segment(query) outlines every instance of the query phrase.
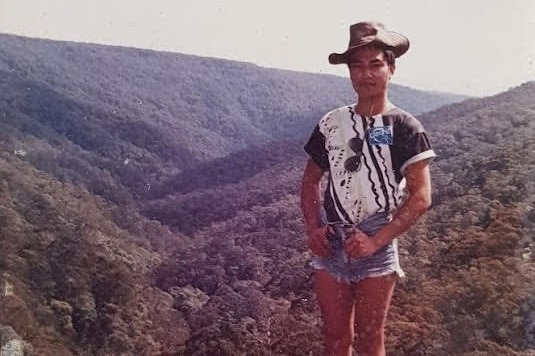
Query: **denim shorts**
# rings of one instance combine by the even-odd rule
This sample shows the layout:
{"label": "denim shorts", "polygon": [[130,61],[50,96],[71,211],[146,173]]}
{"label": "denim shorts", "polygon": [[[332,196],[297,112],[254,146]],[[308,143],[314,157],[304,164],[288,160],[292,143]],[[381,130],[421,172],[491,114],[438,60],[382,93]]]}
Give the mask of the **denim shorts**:
{"label": "denim shorts", "polygon": [[359,258],[355,258],[349,257],[345,251],[344,246],[345,240],[350,237],[355,228],[359,229],[371,237],[376,233],[391,220],[391,215],[386,213],[378,213],[371,216],[360,223],[355,225],[351,225],[338,223],[328,223],[334,233],[328,233],[327,237],[331,245],[331,255],[326,257],[321,257],[315,256],[310,265],[317,270],[324,270],[335,277],[342,282],[357,282],[365,278],[385,276],[396,272],[401,278],[404,274],[399,263],[399,257],[397,239],[386,245],[372,255]]}

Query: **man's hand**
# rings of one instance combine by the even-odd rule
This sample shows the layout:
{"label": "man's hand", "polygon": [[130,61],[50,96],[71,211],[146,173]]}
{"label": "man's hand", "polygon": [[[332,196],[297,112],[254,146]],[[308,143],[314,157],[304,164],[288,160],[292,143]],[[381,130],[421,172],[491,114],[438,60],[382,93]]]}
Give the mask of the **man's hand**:
{"label": "man's hand", "polygon": [[348,255],[353,258],[357,258],[369,256],[375,253],[382,247],[376,239],[370,237],[362,231],[357,230],[352,236],[345,241],[345,249]]}
{"label": "man's hand", "polygon": [[314,254],[320,257],[326,257],[331,254],[330,245],[329,241],[328,241],[326,236],[328,227],[317,228],[311,229],[307,231],[307,242],[308,246]]}

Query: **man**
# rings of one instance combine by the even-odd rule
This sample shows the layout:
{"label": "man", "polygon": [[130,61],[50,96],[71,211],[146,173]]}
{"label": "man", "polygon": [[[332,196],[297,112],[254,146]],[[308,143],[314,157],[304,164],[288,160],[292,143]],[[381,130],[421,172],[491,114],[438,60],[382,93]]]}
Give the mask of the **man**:
{"label": "man", "polygon": [[[347,64],[351,81],[358,98],[357,103],[331,111],[320,120],[305,147],[310,157],[305,168],[301,189],[302,208],[305,220],[308,246],[315,256],[312,265],[316,270],[314,278],[316,293],[324,323],[325,355],[350,356],[354,339],[358,355],[376,356],[384,355],[384,325],[397,276],[404,276],[399,261],[396,237],[408,230],[431,205],[431,190],[429,162],[435,156],[422,126],[413,116],[394,106],[388,99],[388,83],[395,70],[395,59],[409,50],[408,38],[394,32],[386,31],[382,25],[374,22],[362,22],[350,26],[350,39],[348,48],[343,54],[334,53],[329,56],[330,64]],[[319,186],[326,172],[327,182],[322,205]],[[321,220],[324,211],[327,222]]]}

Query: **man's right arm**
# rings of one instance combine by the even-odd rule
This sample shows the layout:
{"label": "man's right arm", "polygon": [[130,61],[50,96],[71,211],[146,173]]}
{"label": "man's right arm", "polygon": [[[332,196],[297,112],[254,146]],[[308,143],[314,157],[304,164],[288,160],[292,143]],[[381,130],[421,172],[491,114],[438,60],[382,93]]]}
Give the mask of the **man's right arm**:
{"label": "man's right arm", "polygon": [[308,245],[314,254],[321,256],[325,256],[329,255],[329,244],[326,238],[326,227],[321,227],[320,214],[321,203],[320,198],[320,182],[324,172],[311,158],[307,162],[304,172],[301,185],[301,206],[304,218]]}

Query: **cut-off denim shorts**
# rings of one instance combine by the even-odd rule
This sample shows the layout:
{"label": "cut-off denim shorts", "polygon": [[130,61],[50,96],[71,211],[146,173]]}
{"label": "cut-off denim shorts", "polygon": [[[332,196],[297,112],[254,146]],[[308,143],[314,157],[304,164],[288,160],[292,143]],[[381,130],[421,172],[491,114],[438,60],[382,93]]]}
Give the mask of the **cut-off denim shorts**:
{"label": "cut-off denim shorts", "polygon": [[362,231],[372,238],[377,232],[391,220],[390,214],[384,213],[377,213],[355,225],[340,223],[327,223],[335,233],[326,233],[331,246],[331,255],[326,257],[321,257],[315,256],[311,262],[311,266],[318,270],[324,270],[335,277],[342,282],[357,282],[365,278],[385,276],[396,272],[400,277],[404,276],[399,261],[398,245],[396,239],[373,254],[369,256],[358,258],[353,258],[347,255],[344,246],[346,238],[349,238],[356,228]]}

